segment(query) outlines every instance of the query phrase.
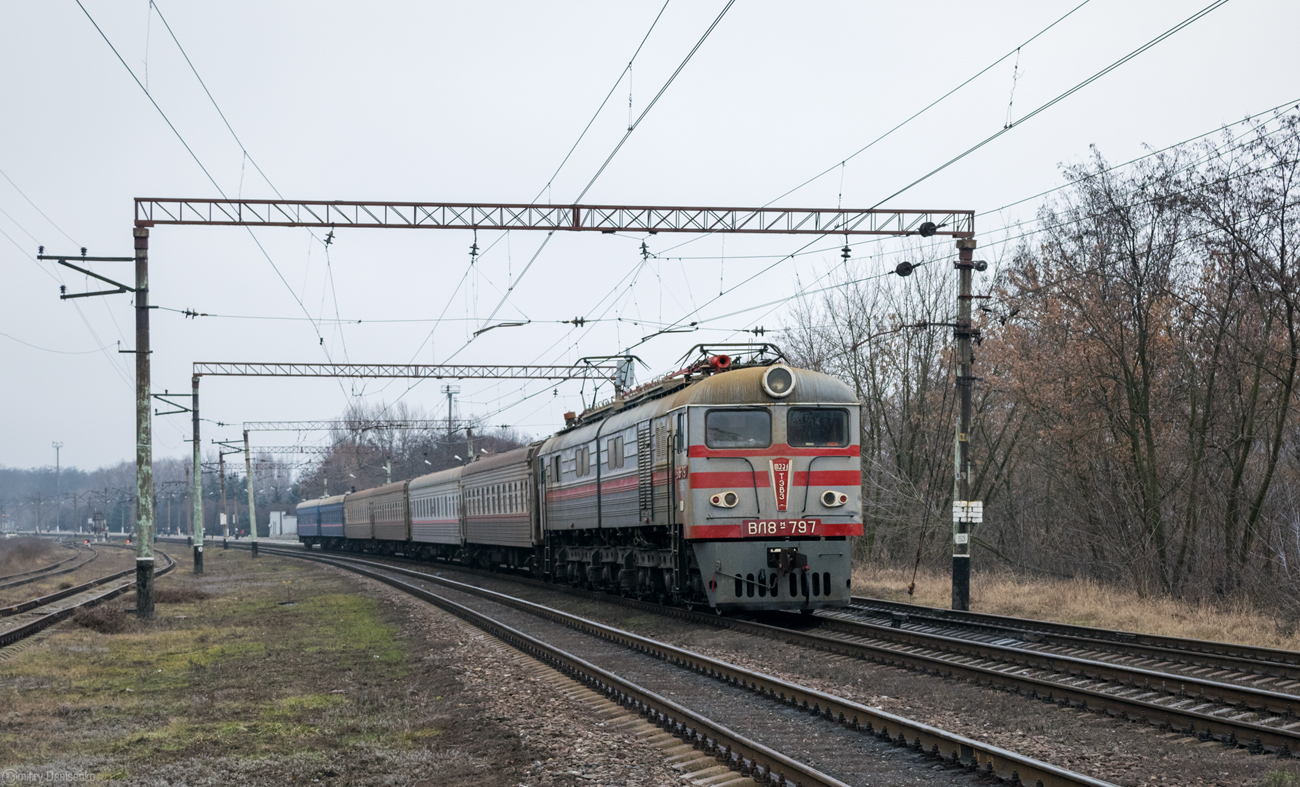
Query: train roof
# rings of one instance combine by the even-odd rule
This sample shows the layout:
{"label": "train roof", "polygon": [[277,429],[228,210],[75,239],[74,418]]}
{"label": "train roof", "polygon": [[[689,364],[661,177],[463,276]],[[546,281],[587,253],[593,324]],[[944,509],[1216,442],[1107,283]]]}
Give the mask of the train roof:
{"label": "train roof", "polygon": [[422,488],[433,485],[445,483],[457,480],[461,475],[464,469],[461,465],[418,477],[410,480],[410,487],[412,491],[418,488]]}
{"label": "train roof", "polygon": [[466,477],[490,471],[500,467],[528,462],[528,453],[534,447],[530,445],[497,454],[480,455],[468,465],[464,466],[462,476]]}
{"label": "train roof", "polygon": [[718,405],[742,406],[749,405],[826,405],[833,404],[857,406],[859,402],[852,387],[835,377],[816,371],[789,367],[795,382],[793,390],[785,398],[774,398],[763,390],[763,376],[773,366],[763,365],[746,367],[708,374],[698,379],[674,378],[662,381],[662,391],[656,396],[642,394],[641,398],[626,402],[618,401],[583,414],[577,425],[548,439],[543,446],[543,451],[550,452],[589,441],[597,429],[603,434],[623,429],[637,423],[683,407]]}
{"label": "train roof", "polygon": [[331,505],[342,504],[347,494],[342,494],[329,497],[311,499],[300,502],[296,507],[297,511],[309,510],[314,507],[322,507]]}
{"label": "train roof", "polygon": [[401,492],[409,482],[405,481],[394,482],[375,488],[360,490],[350,495],[353,501],[390,493]]}

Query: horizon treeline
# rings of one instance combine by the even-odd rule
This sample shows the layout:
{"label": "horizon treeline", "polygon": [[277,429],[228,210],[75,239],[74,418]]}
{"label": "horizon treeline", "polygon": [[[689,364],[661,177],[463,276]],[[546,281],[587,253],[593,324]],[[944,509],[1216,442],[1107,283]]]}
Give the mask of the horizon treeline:
{"label": "horizon treeline", "polygon": [[[1067,184],[1039,206],[1037,228],[1005,227],[1001,238],[984,233],[975,257],[990,261],[989,272],[975,275],[976,381],[972,442],[974,498],[985,500],[983,524],[973,530],[975,565],[1116,581],[1144,592],[1200,598],[1287,596],[1292,612],[1300,606],[1300,435],[1295,384],[1300,350],[1300,137],[1296,113],[1114,167],[1095,150],[1087,162],[1063,168]],[[794,360],[852,382],[863,404],[864,536],[857,549],[865,559],[943,567],[950,559],[955,424],[952,328],[957,313],[954,247],[939,243],[915,250],[916,273],[909,278],[879,277],[880,261],[854,261],[827,272],[837,287],[797,308],[785,347]]]}

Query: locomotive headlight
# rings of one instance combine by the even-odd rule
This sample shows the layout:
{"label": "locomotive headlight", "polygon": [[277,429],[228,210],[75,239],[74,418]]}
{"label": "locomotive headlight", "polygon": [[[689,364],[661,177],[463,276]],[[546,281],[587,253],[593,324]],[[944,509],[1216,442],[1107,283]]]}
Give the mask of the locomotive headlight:
{"label": "locomotive headlight", "polygon": [[847,503],[848,497],[846,494],[832,490],[827,490],[822,493],[820,497],[822,504],[826,507],[838,507]]}
{"label": "locomotive headlight", "polygon": [[762,376],[762,387],[767,394],[775,398],[785,398],[794,390],[795,384],[793,373],[788,367],[781,365],[771,366]]}
{"label": "locomotive headlight", "polygon": [[710,497],[710,501],[712,505],[725,508],[733,508],[738,504],[739,498],[736,492],[732,491],[726,491],[726,492],[715,494]]}

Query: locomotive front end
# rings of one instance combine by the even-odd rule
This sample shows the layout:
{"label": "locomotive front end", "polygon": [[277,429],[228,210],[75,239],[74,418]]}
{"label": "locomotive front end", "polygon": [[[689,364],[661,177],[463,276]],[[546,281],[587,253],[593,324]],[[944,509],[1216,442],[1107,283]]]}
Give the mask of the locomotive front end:
{"label": "locomotive front end", "polygon": [[686,465],[677,473],[687,537],[698,567],[697,580],[711,605],[720,609],[794,610],[848,605],[851,589],[851,537],[862,535],[859,405],[851,387],[825,374],[776,365],[730,371],[709,381],[710,387],[726,387],[687,407],[681,426],[688,440]]}

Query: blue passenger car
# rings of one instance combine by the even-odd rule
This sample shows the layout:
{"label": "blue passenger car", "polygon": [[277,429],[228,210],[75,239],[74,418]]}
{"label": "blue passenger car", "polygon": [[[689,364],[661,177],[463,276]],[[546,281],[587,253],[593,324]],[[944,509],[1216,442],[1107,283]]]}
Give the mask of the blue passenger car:
{"label": "blue passenger car", "polygon": [[317,543],[313,540],[320,536],[319,508],[320,500],[311,500],[299,503],[296,508],[297,520],[297,530],[300,541],[308,544]]}
{"label": "blue passenger car", "polygon": [[344,538],[343,525],[343,506],[345,494],[303,502],[297,506],[299,540],[308,546],[317,545],[327,549],[337,549],[342,543]]}
{"label": "blue passenger car", "polygon": [[344,536],[344,501],[347,494],[328,497],[321,500],[319,510],[321,543],[327,548],[336,548],[342,543]]}

